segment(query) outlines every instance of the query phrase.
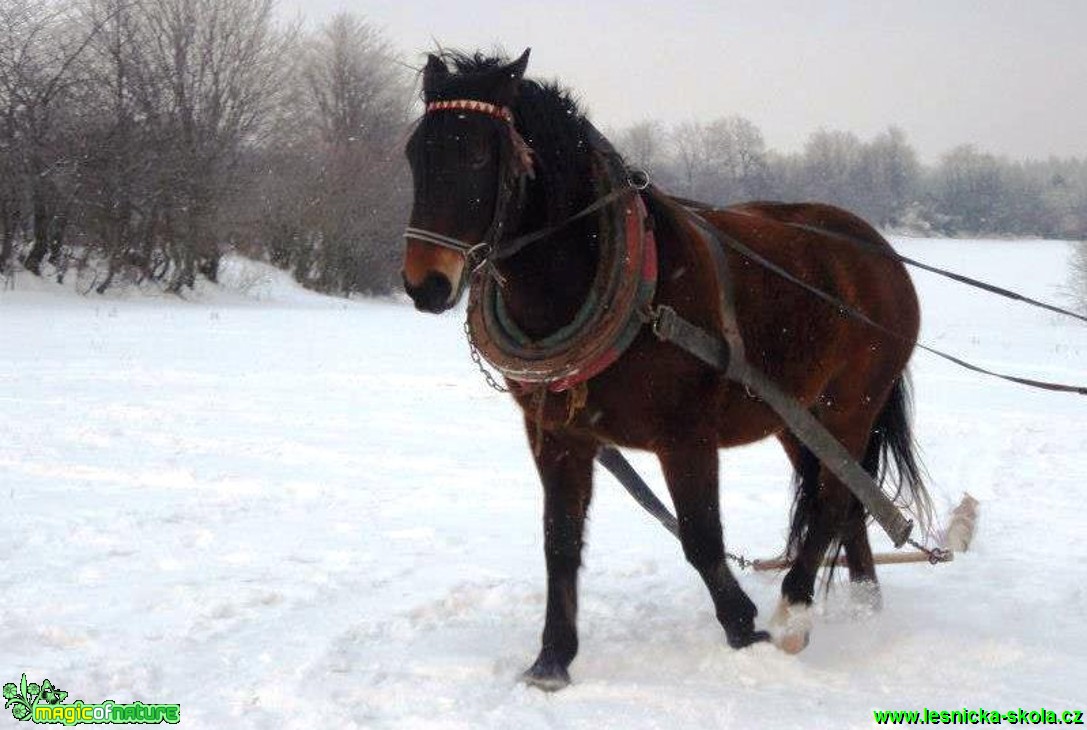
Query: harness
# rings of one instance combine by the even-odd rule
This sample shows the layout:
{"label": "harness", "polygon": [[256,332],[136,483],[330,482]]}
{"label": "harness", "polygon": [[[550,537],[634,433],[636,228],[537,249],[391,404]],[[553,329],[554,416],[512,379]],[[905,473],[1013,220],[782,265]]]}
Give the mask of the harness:
{"label": "harness", "polygon": [[[602,154],[594,147],[594,163],[600,200],[614,197],[617,203],[601,207],[598,268],[589,294],[572,321],[556,332],[542,339],[531,339],[523,334],[507,313],[501,283],[494,277],[483,277],[471,287],[467,321],[471,341],[483,357],[508,379],[527,389],[541,386],[554,393],[568,391],[584,383],[614,363],[632,343],[644,324],[640,315],[653,301],[657,282],[657,249],[644,201],[627,183],[625,168],[620,167],[616,158]],[[504,244],[498,251],[503,257],[511,255]]]}

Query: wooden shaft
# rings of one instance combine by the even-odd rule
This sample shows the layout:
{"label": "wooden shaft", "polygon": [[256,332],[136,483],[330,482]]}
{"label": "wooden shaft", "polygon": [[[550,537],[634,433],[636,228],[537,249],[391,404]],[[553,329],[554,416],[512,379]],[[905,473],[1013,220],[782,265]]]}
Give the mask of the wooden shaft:
{"label": "wooden shaft", "polygon": [[[878,553],[873,556],[874,564],[900,564],[930,562],[929,556],[925,553],[918,551],[909,551],[911,552]],[[787,569],[792,565],[792,561],[782,558],[764,560],[754,560],[751,565],[754,571],[770,571]],[[833,565],[845,567],[847,565],[844,555],[836,559],[828,558],[823,561],[822,567],[829,567]],[[950,558],[943,562],[947,562],[953,559],[953,553]]]}

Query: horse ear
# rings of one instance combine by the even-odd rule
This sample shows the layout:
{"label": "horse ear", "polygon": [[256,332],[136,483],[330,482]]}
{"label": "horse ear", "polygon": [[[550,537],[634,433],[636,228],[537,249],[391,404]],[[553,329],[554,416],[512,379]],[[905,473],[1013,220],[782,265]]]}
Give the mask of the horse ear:
{"label": "horse ear", "polygon": [[505,67],[505,69],[509,74],[510,78],[514,79],[518,82],[522,79],[527,66],[531,50],[531,48],[527,48],[520,57]]}
{"label": "horse ear", "polygon": [[448,67],[440,57],[433,54],[428,54],[428,59],[423,71],[423,86],[424,94],[430,94],[434,89],[437,84],[449,74]]}
{"label": "horse ear", "polygon": [[531,49],[526,49],[519,58],[500,69],[499,87],[499,103],[507,105],[512,104],[517,95],[518,89],[527,65]]}

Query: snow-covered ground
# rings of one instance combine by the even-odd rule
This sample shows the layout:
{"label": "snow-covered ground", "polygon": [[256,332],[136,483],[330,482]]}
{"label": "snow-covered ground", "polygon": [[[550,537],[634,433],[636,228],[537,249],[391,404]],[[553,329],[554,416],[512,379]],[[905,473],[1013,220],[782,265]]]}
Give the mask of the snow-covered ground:
{"label": "snow-covered ground", "polygon": [[[190,301],[150,297],[86,297],[22,276],[0,298],[0,682],[49,679],[75,699],[180,703],[185,728],[397,728],[871,727],[873,709],[1087,709],[1087,552],[1084,547],[1087,428],[1082,397],[1036,392],[970,373],[921,353],[915,359],[916,429],[942,516],[967,490],[981,500],[982,517],[973,550],[945,566],[914,565],[883,568],[884,611],[872,616],[855,609],[841,586],[820,602],[811,646],[796,657],[763,645],[739,652],[728,649],[704,589],[672,539],[602,473],[598,477],[581,593],[581,654],[572,667],[575,684],[557,695],[544,695],[515,681],[536,653],[545,604],[539,491],[513,404],[487,388],[470,362],[458,315],[426,316],[399,302],[345,302],[300,292],[276,273],[234,261],[221,288],[206,286]],[[918,273],[927,342],[1000,369],[1047,379],[1087,383],[1087,327]],[[772,556],[781,548],[790,497],[789,469],[775,444],[723,453],[722,489],[728,546],[752,556]],[[906,254],[1066,304],[1068,243],[899,240]],[[741,575],[766,621],[777,599],[779,576]],[[652,459],[634,454],[635,462],[659,493],[662,482]]]}

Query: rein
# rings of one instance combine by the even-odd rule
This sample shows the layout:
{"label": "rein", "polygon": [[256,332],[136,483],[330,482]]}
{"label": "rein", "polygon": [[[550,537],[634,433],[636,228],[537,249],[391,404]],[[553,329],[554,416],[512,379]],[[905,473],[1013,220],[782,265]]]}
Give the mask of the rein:
{"label": "rein", "polygon": [[511,258],[529,245],[545,239],[576,221],[586,217],[645,187],[638,187],[632,178],[628,186],[619,188],[602,196],[595,201],[556,225],[511,239],[495,250],[493,257],[498,260]]}
{"label": "rein", "polygon": [[[742,256],[837,308],[844,313],[878,331],[902,342],[910,343],[920,349],[966,369],[1025,386],[1057,392],[1063,392],[1087,395],[1087,386],[1058,383],[1021,377],[998,372],[977,365],[908,337],[875,321],[856,308],[803,281],[736,240],[723,234],[718,234],[722,243]],[[1081,316],[1047,304],[1045,308],[1065,313],[1083,320]],[[795,225],[793,226],[826,233],[830,233],[817,228]],[[1016,299],[1033,303],[1029,298],[1016,295]],[[887,254],[890,258],[906,259],[897,255]],[[986,284],[986,290],[999,290]],[[839,236],[852,241],[852,237]]]}
{"label": "rein", "polygon": [[[1049,303],[1038,300],[1012,290],[1001,287],[952,271],[934,266],[903,255],[892,249],[886,249],[862,238],[816,226],[786,221],[777,221],[783,225],[793,228],[830,236],[853,243],[871,252],[952,280],[1011,300],[1020,302],[1086,322],[1087,316]],[[702,202],[676,196],[668,196],[682,206],[698,214],[717,211],[753,217],[753,213],[737,208],[720,209]]]}

